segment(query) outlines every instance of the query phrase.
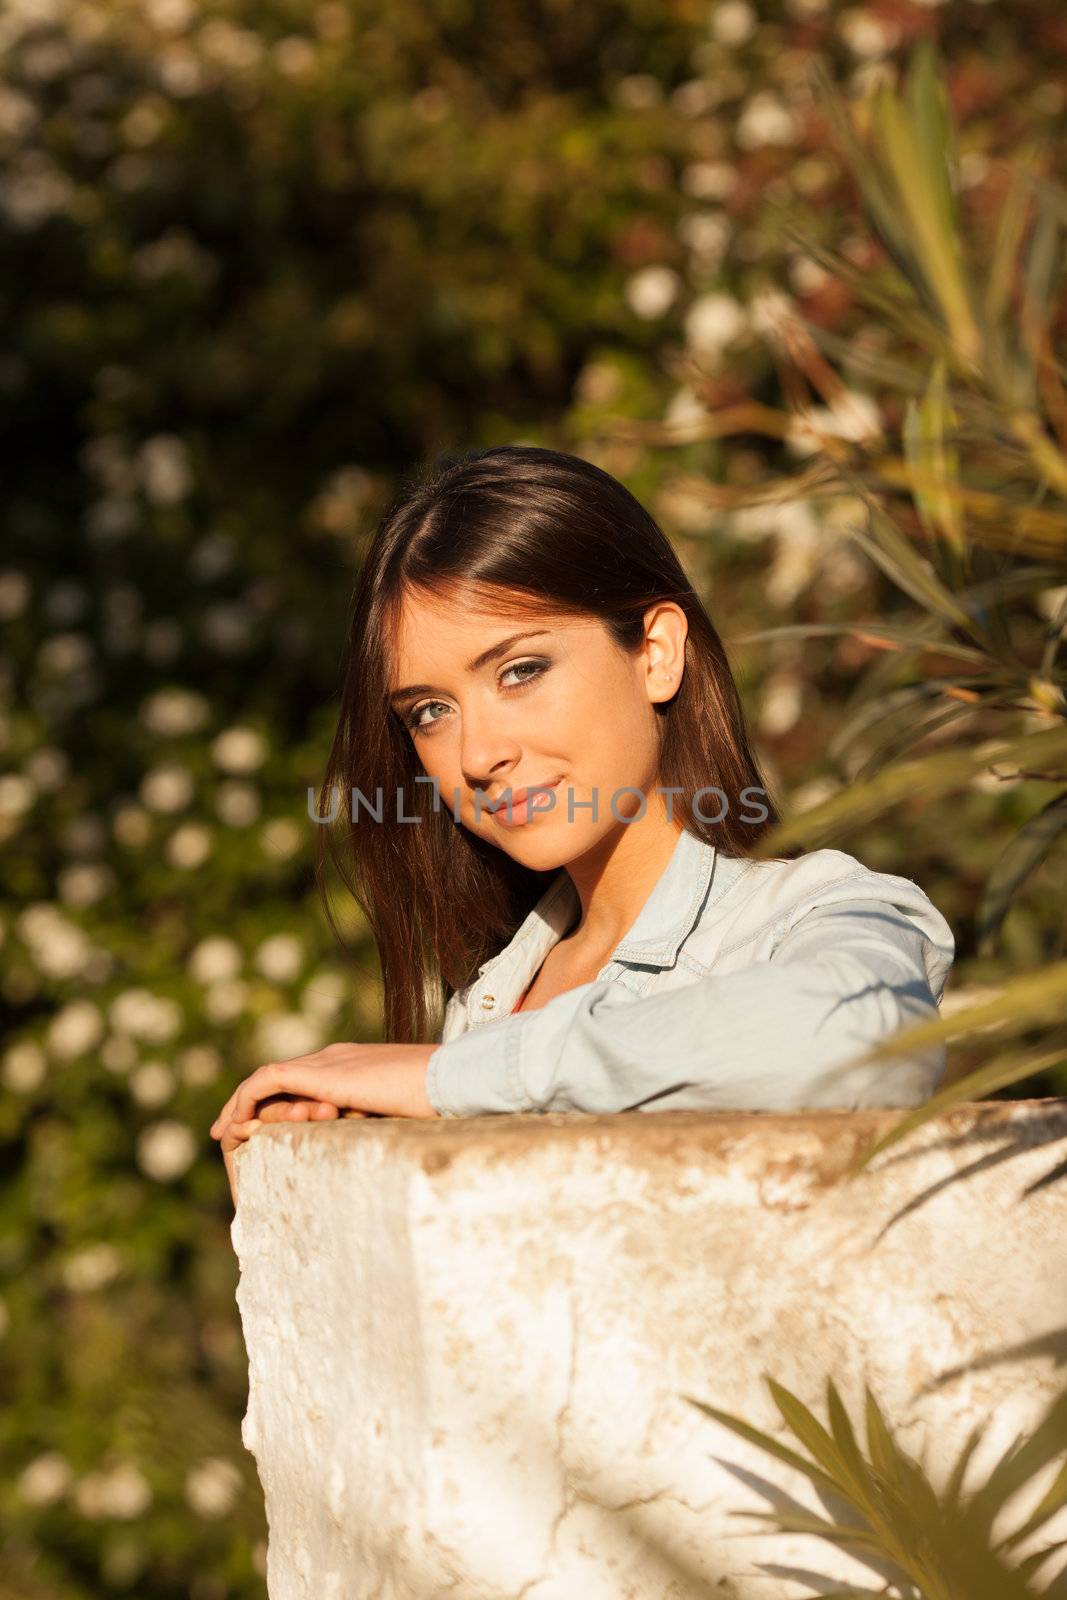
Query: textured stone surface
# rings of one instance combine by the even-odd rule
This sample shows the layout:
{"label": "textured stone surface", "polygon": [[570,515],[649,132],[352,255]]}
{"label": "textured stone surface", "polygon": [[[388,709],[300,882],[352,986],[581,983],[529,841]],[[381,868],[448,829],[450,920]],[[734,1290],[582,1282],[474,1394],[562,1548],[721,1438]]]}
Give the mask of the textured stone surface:
{"label": "textured stone surface", "polygon": [[[1038,1416],[1061,1385],[1067,1323],[1067,1181],[1040,1183],[1065,1157],[1067,1101],[965,1105],[912,1135],[853,1180],[847,1167],[902,1112],[580,1114],[433,1120],[369,1119],[261,1128],[237,1156],[239,1207],[232,1226],[251,1385],[242,1437],[257,1461],[269,1515],[269,1600],[482,1600],[672,1600],[711,1594],[765,1600],[830,1592],[847,1579],[876,1594],[885,1579],[812,1536],[779,1535],[735,1513],[792,1501],[826,1510],[806,1480],[688,1404],[690,1394],[789,1439],[761,1376],[768,1371],[824,1417],[825,1374],[831,1372],[856,1420],[868,1380],[905,1446],[942,1472],[977,1419],[989,1420],[974,1476]],[[1008,1508],[1007,1533],[1050,1481],[1044,1474]]]}

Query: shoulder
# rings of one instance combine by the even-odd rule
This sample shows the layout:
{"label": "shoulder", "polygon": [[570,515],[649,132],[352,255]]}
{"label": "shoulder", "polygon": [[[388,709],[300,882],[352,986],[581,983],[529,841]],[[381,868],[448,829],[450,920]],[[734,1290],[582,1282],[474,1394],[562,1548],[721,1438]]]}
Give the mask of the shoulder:
{"label": "shoulder", "polygon": [[705,911],[708,918],[729,931],[729,939],[743,942],[761,937],[777,941],[806,919],[832,914],[835,907],[846,909],[855,902],[876,903],[885,909],[884,927],[890,935],[894,924],[905,931],[917,930],[924,938],[924,960],[931,982],[943,985],[955,955],[955,941],[947,920],[918,883],[902,875],[874,870],[850,853],[836,848],[820,848],[788,860],[722,858],[725,869],[718,896],[713,883]]}

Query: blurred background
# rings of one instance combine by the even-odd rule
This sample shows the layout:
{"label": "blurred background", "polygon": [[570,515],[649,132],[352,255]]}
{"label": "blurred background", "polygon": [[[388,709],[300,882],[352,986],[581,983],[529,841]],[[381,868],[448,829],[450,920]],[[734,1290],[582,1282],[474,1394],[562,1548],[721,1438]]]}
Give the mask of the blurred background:
{"label": "blurred background", "polygon": [[[135,1594],[165,1600],[263,1596],[266,1531],[256,1470],[239,1437],[247,1390],[225,1169],[207,1128],[233,1084],[264,1060],[294,1057],[333,1039],[381,1037],[374,947],[353,967],[334,946],[315,893],[306,788],[319,782],[337,705],[346,608],[362,551],[400,475],[440,450],[527,441],[579,453],[621,477],[669,532],[728,644],[767,773],[788,812],[816,804],[844,781],[826,752],[844,703],[876,647],[847,634],[734,645],[757,628],[862,618],[892,607],[891,584],[850,538],[847,502],[722,508],[694,486],[746,487],[815,449],[801,437],[673,440],[710,408],[783,403],[781,368],[758,311],[779,294],[824,332],[850,390],[826,424],[848,438],[899,403],[863,377],[859,353],[885,348],[885,329],[814,256],[832,246],[865,273],[876,258],[810,80],[818,61],[852,100],[897,77],[917,40],[935,41],[960,131],[959,202],[976,229],[1003,192],[1002,160],[1040,141],[1057,176],[1067,113],[1067,13],[1058,0],[762,0],[288,0],[8,0],[0,15],[0,414],[2,421],[0,919],[0,1600]],[[989,866],[1047,791],[981,774],[948,800],[900,805],[835,842],[877,868],[918,880],[950,919],[959,945],[952,985],[980,989],[1063,949],[1063,848],[1035,872],[992,954],[978,955],[974,911]],[[1065,1092],[1061,1071],[1016,1092]]]}

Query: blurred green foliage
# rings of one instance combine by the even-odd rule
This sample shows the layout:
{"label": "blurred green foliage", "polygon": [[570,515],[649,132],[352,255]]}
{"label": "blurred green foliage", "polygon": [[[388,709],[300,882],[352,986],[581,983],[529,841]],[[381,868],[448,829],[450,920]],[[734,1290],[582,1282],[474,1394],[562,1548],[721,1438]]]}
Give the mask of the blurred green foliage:
{"label": "blurred green foliage", "polygon": [[[587,0],[586,5],[345,0],[299,5],[278,0],[13,0],[0,15],[0,419],[3,431],[0,708],[3,1057],[0,1108],[0,1597],[262,1595],[265,1529],[255,1467],[238,1440],[246,1390],[225,1173],[207,1128],[230,1087],[262,1060],[299,1054],[330,1038],[379,1036],[374,949],[353,970],[330,945],[313,889],[306,788],[317,783],[335,711],[347,597],[360,554],[399,473],[435,450],[529,439],[588,455],[624,479],[670,531],[728,641],[773,623],[839,621],[886,611],[892,586],[850,546],[840,511],[814,504],[729,512],[694,493],[693,479],[744,489],[764,476],[774,456],[761,435],[642,444],[617,435],[619,418],[677,429],[709,407],[788,400],[789,380],[752,311],[769,286],[797,300],[869,415],[865,360],[887,344],[881,323],[793,241],[793,228],[871,268],[853,193],[809,84],[817,60],[854,96],[896,72],[919,36],[938,40],[960,126],[961,203],[978,223],[998,199],[1001,157],[1037,137],[1063,148],[1067,29],[1052,3],[748,1]],[[954,923],[961,951],[954,983],[992,983],[1054,954],[1046,945],[1063,846],[1033,876],[992,957],[975,955],[974,923],[989,867],[1041,802],[1040,793],[978,779],[947,804],[904,803],[846,843],[871,865],[919,880]],[[769,774],[797,810],[841,778],[827,750],[869,646],[825,636],[733,651]]]}

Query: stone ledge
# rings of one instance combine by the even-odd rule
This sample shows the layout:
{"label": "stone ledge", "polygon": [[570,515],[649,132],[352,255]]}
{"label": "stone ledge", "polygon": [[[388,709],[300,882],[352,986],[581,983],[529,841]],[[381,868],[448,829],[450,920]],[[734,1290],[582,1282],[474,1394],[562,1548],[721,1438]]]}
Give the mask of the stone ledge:
{"label": "stone ledge", "polygon": [[980,1469],[1059,1392],[1067,1318],[1067,1276],[1062,1269],[1067,1184],[1034,1186],[1063,1160],[1067,1099],[962,1105],[908,1136],[852,1181],[845,1177],[855,1158],[904,1111],[557,1114],[430,1120],[375,1118],[261,1128],[236,1160],[239,1206],[231,1231],[242,1269],[238,1295],[251,1367],[243,1438],[257,1459],[269,1521],[269,1600],[460,1596],[462,1600],[675,1600],[709,1594],[776,1600],[819,1591],[792,1572],[878,1589],[873,1571],[810,1537],[771,1535],[735,1512],[767,1509],[784,1497],[824,1510],[805,1480],[697,1411],[690,1394],[786,1437],[761,1375],[768,1371],[823,1416],[827,1370],[855,1416],[869,1381],[904,1444],[943,1470],[979,1417],[990,1425],[973,1467]]}

